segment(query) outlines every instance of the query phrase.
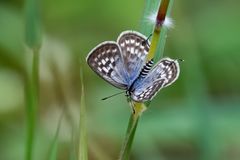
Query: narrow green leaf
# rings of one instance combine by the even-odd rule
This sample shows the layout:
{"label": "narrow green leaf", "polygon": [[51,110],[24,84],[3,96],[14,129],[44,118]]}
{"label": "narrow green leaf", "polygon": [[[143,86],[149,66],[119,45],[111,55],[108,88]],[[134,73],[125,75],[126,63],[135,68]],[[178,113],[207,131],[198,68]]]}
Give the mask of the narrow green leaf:
{"label": "narrow green leaf", "polygon": [[32,160],[33,158],[34,153],[33,153],[35,146],[34,147],[35,136],[36,124],[38,104],[39,102],[39,68],[39,51],[41,40],[40,22],[40,18],[38,13],[38,9],[39,5],[36,0],[26,0],[25,3],[25,10],[26,14],[25,25],[25,36],[27,46],[31,49],[33,55],[31,56],[33,57],[32,62],[31,71],[26,70],[25,79],[25,91],[26,105],[27,127],[27,132],[26,153],[26,160]]}
{"label": "narrow green leaf", "polygon": [[36,123],[37,115],[37,111],[39,103],[39,57],[39,52],[36,50],[33,54],[33,56],[31,72],[26,72],[25,77],[25,92],[26,106],[27,126],[27,133],[26,152],[26,160],[32,160],[33,158],[34,145],[35,137]]}
{"label": "narrow green leaf", "polygon": [[76,136],[74,127],[72,126],[71,140],[71,144],[69,148],[70,149],[69,160],[77,160],[77,156],[76,141]]}
{"label": "narrow green leaf", "polygon": [[149,16],[152,16],[150,15],[155,14],[157,12],[160,1],[161,0],[146,0],[145,2],[145,6],[141,22],[140,27],[140,32],[144,34],[145,35],[149,35],[151,34],[155,24],[151,22],[150,23]]}
{"label": "narrow green leaf", "polygon": [[57,129],[55,133],[54,137],[49,150],[48,160],[57,160],[58,150],[58,138],[60,129],[63,116],[63,113],[62,113],[59,119]]}
{"label": "narrow green leaf", "polygon": [[87,160],[88,158],[87,138],[87,134],[86,117],[86,112],[85,95],[84,89],[83,76],[83,72],[81,68],[80,70],[81,87],[81,95],[80,110],[80,114],[79,133],[79,152],[78,159],[81,160]]}

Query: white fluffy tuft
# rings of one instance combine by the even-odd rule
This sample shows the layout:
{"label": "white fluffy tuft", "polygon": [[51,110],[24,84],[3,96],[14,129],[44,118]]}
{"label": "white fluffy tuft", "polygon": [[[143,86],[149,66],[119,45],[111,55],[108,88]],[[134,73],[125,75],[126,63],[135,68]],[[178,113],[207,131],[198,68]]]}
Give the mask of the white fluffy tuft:
{"label": "white fluffy tuft", "polygon": [[173,28],[174,26],[173,19],[169,17],[166,17],[164,22],[163,25],[168,28]]}
{"label": "white fluffy tuft", "polygon": [[157,13],[158,12],[153,12],[148,15],[150,16],[147,16],[147,19],[149,23],[154,24],[155,24]]}
{"label": "white fluffy tuft", "polygon": [[[169,17],[166,17],[164,22],[163,25],[165,27],[169,29],[169,28],[173,28],[174,26],[173,19]],[[147,22],[149,22],[151,24],[155,24],[157,15],[157,12],[153,12],[148,15],[150,16],[147,16]]]}

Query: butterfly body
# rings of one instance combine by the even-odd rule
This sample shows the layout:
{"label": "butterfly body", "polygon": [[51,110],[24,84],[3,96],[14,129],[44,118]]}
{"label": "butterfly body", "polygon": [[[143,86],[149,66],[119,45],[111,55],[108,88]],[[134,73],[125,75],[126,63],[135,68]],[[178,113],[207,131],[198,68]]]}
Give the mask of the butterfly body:
{"label": "butterfly body", "polygon": [[146,62],[150,42],[145,43],[147,38],[140,33],[133,31],[125,31],[120,34],[116,42],[112,41],[108,41],[101,43],[91,50],[87,58],[87,62],[91,69],[95,72],[102,78],[114,86],[120,89],[126,90],[126,94],[133,100],[138,102],[142,102],[147,101],[152,99],[160,89],[165,87],[173,83],[178,77],[180,71],[178,61],[168,58],[162,58],[152,69],[153,60]]}

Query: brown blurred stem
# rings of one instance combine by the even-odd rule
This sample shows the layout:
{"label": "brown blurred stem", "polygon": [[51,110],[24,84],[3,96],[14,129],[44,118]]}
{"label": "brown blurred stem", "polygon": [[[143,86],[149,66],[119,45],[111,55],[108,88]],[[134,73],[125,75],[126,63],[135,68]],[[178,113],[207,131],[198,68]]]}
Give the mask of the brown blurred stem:
{"label": "brown blurred stem", "polygon": [[166,17],[167,11],[169,4],[170,0],[162,0],[162,2],[159,8],[156,20],[156,23],[155,30],[161,29],[161,27],[163,24]]}

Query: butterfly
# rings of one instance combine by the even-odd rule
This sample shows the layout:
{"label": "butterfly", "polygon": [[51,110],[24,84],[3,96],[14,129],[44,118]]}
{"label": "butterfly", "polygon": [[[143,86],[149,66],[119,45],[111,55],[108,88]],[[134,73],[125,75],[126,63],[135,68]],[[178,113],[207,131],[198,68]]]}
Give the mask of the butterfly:
{"label": "butterfly", "polygon": [[91,69],[98,74],[98,75],[109,83],[118,88],[126,91],[126,95],[136,102],[143,102],[151,100],[161,89],[170,85],[177,80],[180,70],[178,61],[170,58],[163,58],[159,61],[153,67],[153,59],[148,61],[147,60],[147,55],[149,51],[150,42],[147,37],[140,33],[136,31],[124,31],[118,36],[117,41],[106,41],[101,43],[91,50],[87,56],[86,60]]}

